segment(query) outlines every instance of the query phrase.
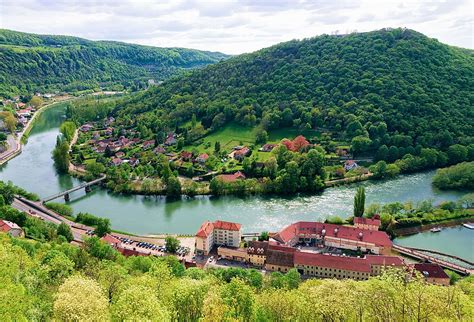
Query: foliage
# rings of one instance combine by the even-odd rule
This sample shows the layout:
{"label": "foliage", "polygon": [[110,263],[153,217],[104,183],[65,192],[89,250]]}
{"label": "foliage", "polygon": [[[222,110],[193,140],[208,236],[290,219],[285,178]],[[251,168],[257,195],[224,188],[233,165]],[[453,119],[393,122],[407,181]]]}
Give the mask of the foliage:
{"label": "foliage", "polygon": [[365,281],[339,280],[329,279],[301,281],[298,272],[294,269],[285,274],[275,272],[264,276],[255,270],[231,268],[227,269],[205,270],[189,269],[185,275],[183,266],[173,257],[123,257],[118,255],[107,259],[97,254],[91,243],[112,249],[94,237],[87,241],[84,249],[69,244],[43,243],[20,239],[14,239],[0,233],[0,320],[66,320],[70,321],[87,320],[113,321],[132,320],[218,321],[227,320],[252,321],[285,321],[394,320],[398,321],[419,320],[468,320],[473,308],[473,278],[466,278],[449,287],[431,285],[418,278],[406,279],[406,275],[394,271]]}
{"label": "foliage", "polygon": [[[377,158],[391,163],[407,154],[418,157],[421,148],[434,148],[445,153],[451,145],[460,144],[466,147],[472,143],[473,121],[470,86],[474,73],[474,59],[471,51],[445,45],[412,30],[398,28],[336,36],[325,35],[313,38],[283,43],[249,54],[241,55],[166,82],[160,86],[139,94],[123,102],[114,113],[120,122],[127,119],[147,127],[155,134],[158,123],[172,129],[191,120],[194,115],[206,130],[214,131],[229,122],[264,130],[270,133],[275,129],[290,127],[302,130],[323,127],[351,142],[353,152],[360,154],[377,152]],[[451,161],[465,157],[463,149],[449,148]]]}
{"label": "foliage", "polygon": [[54,161],[54,164],[56,168],[59,173],[68,173],[70,159],[69,152],[69,142],[65,139],[62,138],[58,136],[56,145],[52,153],[52,157]]}
{"label": "foliage", "polygon": [[226,58],[225,54],[178,48],[160,48],[136,45],[107,41],[91,41],[75,37],[29,34],[4,29],[0,29],[0,43],[2,47],[0,53],[0,76],[2,80],[0,88],[0,96],[9,97],[24,93],[51,91],[59,90],[70,91],[81,91],[93,89],[99,89],[100,84],[114,90],[120,90],[125,86],[135,89],[146,88],[148,79],[159,81],[175,75],[180,74],[189,69],[204,66]]}
{"label": "foliage", "polygon": [[71,230],[70,226],[63,222],[62,223],[58,225],[57,231],[57,235],[60,236],[64,236],[68,242],[70,242],[74,240],[74,237]]}
{"label": "foliage", "polygon": [[62,123],[60,127],[60,131],[63,135],[66,141],[71,142],[73,138],[74,134],[76,130],[76,126],[74,122],[70,121],[65,121],[67,122]]}
{"label": "foliage", "polygon": [[474,190],[474,162],[465,162],[446,168],[438,169],[433,179],[433,185],[439,189],[443,189]]}
{"label": "foliage", "polygon": [[68,217],[72,217],[73,215],[73,210],[71,206],[65,204],[53,202],[44,203],[46,204],[44,205],[49,209],[61,215],[62,216]]}
{"label": "foliage", "polygon": [[354,199],[354,211],[353,213],[354,217],[362,217],[364,213],[365,209],[365,188],[363,187],[358,187]]}
{"label": "foliage", "polygon": [[58,291],[57,297],[54,303],[54,315],[57,319],[67,321],[73,321],[90,320],[92,317],[97,320],[106,320],[109,318],[108,309],[108,302],[100,287],[97,282],[86,277],[74,276],[67,280],[61,286]]}
{"label": "foliage", "polygon": [[176,238],[172,236],[167,236],[165,239],[165,243],[166,251],[170,253],[176,253],[180,245],[180,241]]}

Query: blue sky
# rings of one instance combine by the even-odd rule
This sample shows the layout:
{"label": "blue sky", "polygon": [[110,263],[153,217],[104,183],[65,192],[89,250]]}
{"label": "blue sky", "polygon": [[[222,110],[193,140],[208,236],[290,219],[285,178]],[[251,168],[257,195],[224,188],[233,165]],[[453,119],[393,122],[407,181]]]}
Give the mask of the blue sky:
{"label": "blue sky", "polygon": [[407,27],[421,32],[442,42],[466,48],[474,48],[473,20],[474,0],[419,1],[387,0],[243,0],[214,1],[180,0],[170,1],[128,0],[0,0],[0,27],[33,33],[73,35],[95,40],[115,40],[164,47],[185,47],[224,52],[230,54],[249,52],[284,41],[310,37],[322,34],[343,33],[358,31],[367,31],[388,27]]}

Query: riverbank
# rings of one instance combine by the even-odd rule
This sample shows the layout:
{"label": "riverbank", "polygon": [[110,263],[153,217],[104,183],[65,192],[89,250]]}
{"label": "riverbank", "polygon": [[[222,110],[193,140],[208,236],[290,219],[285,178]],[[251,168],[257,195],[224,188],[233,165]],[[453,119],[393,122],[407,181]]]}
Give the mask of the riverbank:
{"label": "riverbank", "polygon": [[74,97],[69,97],[69,96],[64,99],[55,100],[54,102],[45,105],[39,108],[33,115],[21,132],[14,134],[9,135],[9,142],[7,150],[3,152],[0,156],[0,165],[4,164],[18,155],[22,152],[22,148],[24,144],[26,144],[28,136],[37,118],[45,111],[57,104],[65,102],[74,99]]}
{"label": "riverbank", "polygon": [[461,225],[465,223],[469,223],[474,222],[474,209],[468,217],[438,222],[411,227],[395,229],[393,232],[395,238],[398,237],[413,235],[427,231],[433,228],[444,228],[457,226]]}

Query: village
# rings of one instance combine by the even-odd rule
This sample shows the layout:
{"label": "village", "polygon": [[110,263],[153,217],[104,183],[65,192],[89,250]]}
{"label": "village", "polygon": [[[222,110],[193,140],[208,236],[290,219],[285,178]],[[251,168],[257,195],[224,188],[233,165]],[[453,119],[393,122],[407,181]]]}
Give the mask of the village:
{"label": "village", "polygon": [[[203,143],[201,139],[194,143],[186,143],[183,137],[183,133],[167,132],[161,141],[143,137],[137,129],[116,125],[115,117],[109,117],[102,121],[86,123],[79,127],[77,140],[71,149],[71,162],[83,173],[89,164],[101,163],[106,167],[120,167],[129,172],[134,172],[140,179],[160,177],[145,167],[167,160],[171,168],[182,182],[209,182],[212,178],[216,177],[225,183],[231,183],[249,178],[262,178],[268,175],[265,169],[271,166],[272,151],[280,145],[285,145],[288,151],[304,152],[316,147],[323,151],[317,144],[312,143],[303,135],[298,135],[291,140],[285,139],[259,144],[235,140],[234,136],[229,142],[225,142],[225,137],[217,133],[215,141],[212,133],[208,141]],[[369,174],[368,166],[372,160],[362,160],[360,164],[351,157],[350,146],[340,146],[333,153],[326,156],[328,166],[324,167],[327,174],[328,185],[353,178],[367,179]]]}

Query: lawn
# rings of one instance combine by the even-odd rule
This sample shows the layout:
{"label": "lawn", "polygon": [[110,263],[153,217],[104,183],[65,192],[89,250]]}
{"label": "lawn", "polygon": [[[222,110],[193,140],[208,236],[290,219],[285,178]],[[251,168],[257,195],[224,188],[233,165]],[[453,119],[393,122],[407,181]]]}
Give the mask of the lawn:
{"label": "lawn", "polygon": [[[234,123],[230,123],[218,130],[213,132],[207,136],[203,138],[203,143],[197,146],[187,146],[183,149],[188,150],[197,149],[200,153],[206,151],[210,152],[214,150],[214,146],[215,142],[219,141],[221,145],[221,150],[231,151],[232,147],[242,144],[247,146],[255,144],[256,128],[244,126]],[[210,144],[208,148],[206,148],[206,144]]]}

